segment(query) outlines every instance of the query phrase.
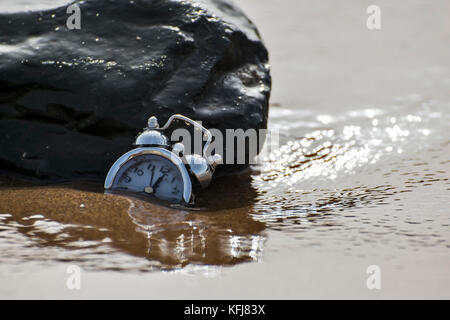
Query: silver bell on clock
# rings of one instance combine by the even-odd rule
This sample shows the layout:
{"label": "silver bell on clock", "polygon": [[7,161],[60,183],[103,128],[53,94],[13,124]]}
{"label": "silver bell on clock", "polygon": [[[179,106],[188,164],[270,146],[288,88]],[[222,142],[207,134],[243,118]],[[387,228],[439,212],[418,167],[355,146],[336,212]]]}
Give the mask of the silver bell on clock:
{"label": "silver bell on clock", "polygon": [[[215,167],[223,161],[220,155],[207,156],[206,152],[212,140],[212,136],[209,130],[191,119],[179,114],[172,115],[163,127],[160,128],[156,117],[149,118],[147,127],[137,138],[135,142],[136,148],[124,154],[113,164],[108,173],[104,185],[105,190],[114,190],[151,195],[159,199],[175,203],[191,203],[193,199],[193,178],[204,188],[211,182]],[[175,119],[181,120],[201,130],[207,139],[201,155],[197,154],[184,155],[184,145],[180,143],[172,144],[163,133]]]}

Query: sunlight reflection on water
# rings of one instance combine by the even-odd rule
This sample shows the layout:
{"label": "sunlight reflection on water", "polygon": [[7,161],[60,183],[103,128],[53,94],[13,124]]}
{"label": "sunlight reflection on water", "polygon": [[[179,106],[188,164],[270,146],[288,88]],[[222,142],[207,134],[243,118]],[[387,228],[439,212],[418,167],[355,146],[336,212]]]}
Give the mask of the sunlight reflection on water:
{"label": "sunlight reflection on water", "polygon": [[[25,261],[58,262],[75,262],[87,269],[126,271],[130,272],[165,271],[201,274],[205,276],[216,276],[223,267],[242,263],[263,261],[266,240],[282,230],[299,247],[341,245],[349,255],[355,246],[382,241],[400,249],[419,247],[448,248],[448,216],[438,210],[430,217],[416,211],[418,198],[407,198],[418,187],[432,186],[438,190],[448,189],[448,144],[444,132],[448,119],[444,105],[415,96],[396,100],[396,105],[383,111],[375,108],[365,108],[344,113],[315,115],[313,111],[298,111],[275,107],[271,111],[270,129],[280,131],[280,147],[267,155],[249,176],[219,178],[199,199],[200,210],[184,210],[159,207],[136,199],[63,188],[33,188],[3,189],[0,195],[0,242],[2,249],[0,256],[1,263],[20,263]],[[389,213],[375,209],[381,206],[389,206]],[[448,197],[444,192],[435,196]]]}

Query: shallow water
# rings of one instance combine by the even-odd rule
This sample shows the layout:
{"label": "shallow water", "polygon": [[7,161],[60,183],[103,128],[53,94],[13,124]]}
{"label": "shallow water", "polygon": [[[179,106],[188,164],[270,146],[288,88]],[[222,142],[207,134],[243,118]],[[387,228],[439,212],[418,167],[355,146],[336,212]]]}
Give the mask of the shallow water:
{"label": "shallow water", "polygon": [[[266,146],[269,150],[251,172],[238,176],[217,179],[199,198],[196,211],[163,207],[136,199],[103,193],[101,185],[93,183],[75,183],[52,186],[32,186],[4,180],[0,184],[0,297],[118,298],[329,298],[450,297],[450,184],[449,180],[450,154],[449,124],[450,120],[450,63],[433,50],[401,63],[382,58],[395,51],[399,57],[412,57],[389,42],[397,35],[392,31],[374,45],[385,64],[373,63],[362,74],[372,74],[379,81],[374,85],[353,86],[361,75],[357,70],[347,70],[348,84],[336,79],[337,91],[313,80],[318,73],[328,81],[345,66],[320,39],[328,36],[325,21],[334,21],[333,8],[323,5],[286,3],[304,12],[321,12],[321,19],[304,18],[303,24],[287,18],[277,27],[263,19],[269,9],[273,16],[284,14],[269,2],[256,6],[251,0],[242,5],[260,27],[272,53],[275,79],[269,125],[271,130],[280,134],[279,148]],[[290,29],[286,24],[313,29],[318,33],[316,40],[296,44],[297,51],[311,45],[323,52],[305,53],[303,57],[311,63],[309,71],[303,66],[303,79],[310,77],[309,92],[295,92],[295,84],[284,67],[298,58],[286,45],[281,56],[282,38],[274,33]],[[67,267],[74,263],[82,268],[82,289],[73,291],[66,288]],[[382,289],[371,291],[366,286],[368,265],[378,265],[382,273]],[[370,48],[356,50],[352,64],[364,63],[364,53],[373,58]],[[418,1],[411,5],[409,14],[418,15],[426,4]],[[447,29],[434,28],[433,22],[428,28],[443,39],[449,36]],[[426,36],[418,33],[414,43],[418,47],[427,47]],[[363,41],[365,29],[350,29],[355,39]],[[356,4],[344,12],[350,15],[360,9]],[[334,37],[329,47],[342,45]],[[437,21],[443,14],[433,8]],[[322,69],[324,59],[332,67]],[[404,22],[396,20],[397,31]],[[415,30],[418,26],[413,23],[408,28]],[[393,76],[392,70],[397,70],[400,76]],[[450,51],[443,44],[440,51]],[[335,25],[352,25],[351,21]],[[314,103],[322,95],[324,101]],[[285,87],[292,89],[286,96]]]}
{"label": "shallow water", "polygon": [[[264,264],[266,246],[274,251],[273,240],[284,238],[285,243],[275,249],[283,256],[313,248],[315,252],[338,254],[353,264],[372,255],[372,249],[381,250],[384,254],[377,264],[390,263],[404,269],[409,254],[418,253],[425,256],[443,255],[449,263],[450,234],[448,165],[450,150],[449,141],[440,136],[449,120],[447,115],[439,109],[439,103],[431,103],[417,97],[406,97],[402,102],[407,113],[399,108],[393,113],[369,109],[355,110],[346,114],[318,116],[313,113],[273,108],[270,128],[280,128],[281,146],[248,175],[218,179],[198,201],[199,210],[190,211],[163,207],[139,200],[122,196],[104,194],[100,185],[26,186],[2,187],[0,193],[1,230],[0,235],[2,269],[16,269],[26,273],[30,262],[35,270],[76,264],[87,272],[95,272],[100,278],[105,271],[132,273],[187,273],[201,277],[222,273],[222,268],[248,262]],[[309,127],[291,123],[292,117],[301,118]]]}

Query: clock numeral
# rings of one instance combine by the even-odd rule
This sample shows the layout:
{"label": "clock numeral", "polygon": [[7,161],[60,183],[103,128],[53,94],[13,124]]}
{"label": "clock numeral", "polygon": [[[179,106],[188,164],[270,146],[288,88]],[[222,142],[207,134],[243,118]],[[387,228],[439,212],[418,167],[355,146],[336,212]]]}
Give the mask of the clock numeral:
{"label": "clock numeral", "polygon": [[144,172],[142,172],[144,171],[140,169],[137,171],[137,175],[140,176],[142,176]]}
{"label": "clock numeral", "polygon": [[124,176],[123,179],[126,183],[127,183],[131,182],[132,179],[128,176]]}
{"label": "clock numeral", "polygon": [[179,191],[178,187],[176,187],[172,190],[172,194],[176,195],[179,194],[180,189]]}
{"label": "clock numeral", "polygon": [[162,174],[167,174],[169,172],[169,168],[165,167],[166,166],[161,166],[160,171]]}

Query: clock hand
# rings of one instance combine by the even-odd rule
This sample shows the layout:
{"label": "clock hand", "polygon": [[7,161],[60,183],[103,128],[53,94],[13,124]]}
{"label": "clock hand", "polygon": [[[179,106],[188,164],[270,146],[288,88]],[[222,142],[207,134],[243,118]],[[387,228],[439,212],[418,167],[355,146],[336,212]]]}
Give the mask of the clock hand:
{"label": "clock hand", "polygon": [[150,185],[153,185],[153,180],[154,176],[155,166],[152,166],[151,172],[152,174],[151,178]]}
{"label": "clock hand", "polygon": [[162,181],[164,177],[164,175],[161,175],[152,186],[153,190],[156,190],[157,187],[159,187],[159,185]]}

